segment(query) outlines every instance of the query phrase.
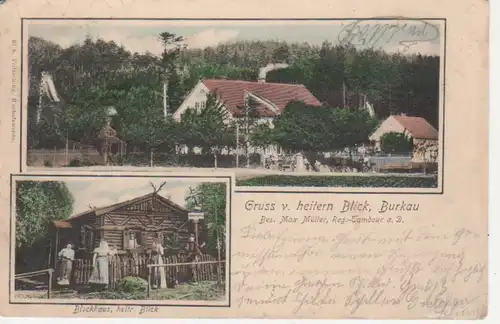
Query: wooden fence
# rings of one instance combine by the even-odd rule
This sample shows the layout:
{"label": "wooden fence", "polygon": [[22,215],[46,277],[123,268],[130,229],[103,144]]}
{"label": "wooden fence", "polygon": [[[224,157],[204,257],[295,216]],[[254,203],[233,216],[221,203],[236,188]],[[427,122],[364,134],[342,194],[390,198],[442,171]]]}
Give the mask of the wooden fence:
{"label": "wooden fence", "polygon": [[148,279],[147,295],[149,298],[151,294],[152,274],[161,268],[165,269],[167,280],[174,278],[179,274],[180,269],[188,271],[192,274],[197,281],[203,281],[207,280],[212,281],[216,280],[219,285],[222,280],[222,265],[225,261],[217,261],[212,258],[204,258],[209,256],[204,254],[198,261],[194,262],[168,263],[159,265],[157,264],[151,264],[147,265],[148,269]]}
{"label": "wooden fence", "polygon": [[96,149],[71,149],[66,151],[65,149],[55,149],[51,150],[45,149],[29,149],[27,153],[27,165],[31,167],[66,167],[72,160],[86,160],[93,164],[104,164],[104,158]]}
{"label": "wooden fence", "polygon": [[[52,281],[54,269],[49,268],[42,270],[19,274],[15,274],[15,281],[16,291],[18,285],[22,290],[24,286],[29,286],[37,288],[47,288],[47,298],[50,299],[51,297],[52,285]],[[41,277],[47,276],[46,281],[45,279],[39,280],[33,280],[32,277]]]}
{"label": "wooden fence", "polygon": [[[197,281],[216,281],[218,278],[218,269],[221,269],[220,279],[225,277],[225,266],[218,267],[218,262],[215,257],[207,254],[200,256],[198,262],[190,263],[186,263],[185,259],[174,255],[170,256],[164,257],[165,271],[167,282],[175,282],[180,283],[187,282],[191,277],[191,268],[194,268]],[[145,255],[139,255],[132,257],[125,255],[115,255],[110,259],[108,272],[109,276],[109,288],[114,289],[119,281],[125,277],[129,276],[138,277],[148,280],[150,276],[148,265],[152,264],[151,260]],[[87,285],[91,276],[93,267],[92,260],[76,259],[73,264],[72,279],[72,285],[79,286]]]}

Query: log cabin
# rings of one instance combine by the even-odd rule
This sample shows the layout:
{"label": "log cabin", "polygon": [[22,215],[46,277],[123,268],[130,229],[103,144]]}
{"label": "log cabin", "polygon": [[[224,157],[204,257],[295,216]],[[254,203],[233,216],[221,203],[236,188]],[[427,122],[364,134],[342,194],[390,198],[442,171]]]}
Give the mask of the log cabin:
{"label": "log cabin", "polygon": [[204,224],[203,219],[196,225],[188,219],[188,210],[176,204],[170,200],[154,192],[149,194],[119,203],[104,207],[92,208],[84,212],[73,215],[65,220],[53,221],[53,263],[57,263],[57,252],[70,242],[74,245],[76,258],[83,259],[89,258],[101,239],[106,240],[111,247],[115,247],[118,253],[143,253],[147,251],[155,238],[159,238],[165,247],[167,253],[177,253],[187,242],[190,234],[196,232],[194,226],[199,226],[198,230],[200,234],[199,241],[205,237]]}

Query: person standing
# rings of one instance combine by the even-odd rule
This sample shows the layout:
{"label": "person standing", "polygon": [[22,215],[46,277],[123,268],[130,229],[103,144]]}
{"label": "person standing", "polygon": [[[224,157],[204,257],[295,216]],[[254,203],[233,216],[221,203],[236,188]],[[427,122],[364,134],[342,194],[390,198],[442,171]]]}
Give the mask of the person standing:
{"label": "person standing", "polygon": [[152,260],[154,265],[160,265],[152,268],[152,274],[153,274],[152,278],[153,282],[152,284],[153,288],[167,288],[166,276],[165,272],[165,268],[161,266],[165,263],[163,261],[164,253],[164,249],[161,243],[159,238],[154,238],[151,253]]}
{"label": "person standing", "polygon": [[197,277],[197,268],[198,268],[196,263],[199,262],[200,258],[202,254],[201,249],[205,244],[200,245],[196,242],[194,233],[189,236],[189,241],[186,248],[188,253],[187,259],[190,264],[189,267],[190,271],[189,272],[189,279],[192,281],[196,282],[198,278]]}
{"label": "person standing", "polygon": [[58,280],[58,285],[63,286],[69,286],[71,280],[72,264],[75,257],[75,253],[72,247],[72,243],[68,243],[66,247],[59,252],[58,255],[60,262],[60,274]]}
{"label": "person standing", "polygon": [[105,240],[101,240],[99,246],[100,247],[95,248],[93,254],[93,268],[89,283],[97,287],[103,288],[107,288],[109,281],[109,257],[113,254]]}
{"label": "person standing", "polygon": [[131,231],[128,235],[128,248],[130,249],[134,249],[138,247],[137,236],[136,238],[136,233],[132,232]]}

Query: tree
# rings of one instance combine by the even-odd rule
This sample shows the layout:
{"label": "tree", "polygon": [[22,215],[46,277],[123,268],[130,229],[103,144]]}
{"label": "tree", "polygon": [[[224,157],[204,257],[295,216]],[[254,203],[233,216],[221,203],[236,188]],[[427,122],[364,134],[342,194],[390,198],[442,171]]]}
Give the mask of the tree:
{"label": "tree", "polygon": [[182,42],[184,41],[184,37],[175,35],[175,34],[167,32],[163,32],[159,34],[158,38],[161,42],[164,48],[162,55],[162,62],[166,65],[173,64],[174,61],[178,56],[183,46]]}
{"label": "tree", "polygon": [[401,153],[408,153],[413,151],[413,139],[409,136],[403,133],[394,132],[390,132],[382,135],[380,139],[381,150],[386,153],[396,154]]}
{"label": "tree", "polygon": [[199,185],[196,189],[201,207],[204,214],[204,223],[208,229],[207,246],[210,248],[217,248],[217,235],[219,238],[222,251],[225,251],[226,234],[226,183],[204,183]]}
{"label": "tree", "polygon": [[205,107],[198,110],[190,108],[181,116],[182,142],[190,147],[196,146],[200,146],[205,154],[211,153],[214,158],[214,167],[217,168],[217,157],[223,147],[230,147],[234,146],[234,139],[233,130],[229,122],[229,114],[224,105],[218,98],[216,93],[211,93],[207,95],[207,99],[205,103]]}
{"label": "tree", "polygon": [[313,75],[313,61],[307,57],[305,58],[297,59],[294,64],[286,68],[282,69],[278,69],[270,71],[266,74],[266,82],[280,83],[295,84],[303,84],[309,87],[314,94],[314,89],[310,87],[311,81],[313,77],[318,77],[318,75]]}
{"label": "tree", "polygon": [[286,62],[289,60],[290,52],[287,43],[283,43],[273,51],[272,55],[273,61],[278,62]]}
{"label": "tree", "polygon": [[60,147],[64,142],[63,136],[59,133],[60,129],[56,127],[57,126],[50,122],[46,118],[42,118],[39,123],[28,123],[28,134],[30,135],[28,138],[29,143],[28,146],[35,148],[49,148]]}
{"label": "tree", "polygon": [[283,148],[295,152],[311,153],[324,151],[328,148],[328,144],[325,140],[325,135],[329,132],[327,120],[327,110],[322,107],[310,106],[298,101],[293,101],[286,106],[282,114],[275,119],[274,123],[275,127],[273,132],[275,141]]}
{"label": "tree", "polygon": [[320,50],[318,58],[314,59],[313,72],[314,76],[307,85],[318,99],[322,102],[324,102],[331,106],[337,106],[344,107],[343,98],[339,91],[345,91],[346,71],[346,62],[348,59],[349,48],[341,46],[332,47],[331,44],[325,41]]}
{"label": "tree", "polygon": [[[28,147],[39,147],[43,148],[48,147],[53,148],[60,145],[64,140],[57,135],[57,127],[54,123],[53,112],[57,110],[56,105],[48,100],[44,97],[40,98],[40,88],[42,72],[51,71],[58,65],[58,59],[63,49],[58,45],[37,37],[30,37],[28,43],[28,80],[29,84],[28,95],[28,133]],[[42,115],[41,121],[37,124],[37,112],[40,102],[42,105]]]}
{"label": "tree", "polygon": [[[286,60],[290,68],[271,71],[267,74],[267,82],[297,83],[305,85],[327,107],[345,107],[353,110],[359,108],[348,99],[350,95],[366,97],[373,105],[378,118],[382,118],[396,112],[422,117],[438,128],[439,124],[439,70],[440,58],[436,56],[391,54],[375,50],[358,50],[351,46],[334,46],[326,42],[321,46],[315,46],[305,43],[286,43],[279,41],[236,41],[202,49],[188,49],[183,47],[183,37],[165,31],[158,36],[164,47],[160,58],[148,53],[144,54],[132,53],[116,43],[87,38],[83,43],[64,48],[39,38],[30,37],[28,41],[29,81],[28,114],[28,147],[53,148],[60,138],[60,145],[64,146],[66,132],[71,140],[99,145],[95,138],[105,122],[105,108],[111,105],[117,108],[118,114],[112,123],[122,137],[126,125],[135,125],[137,132],[147,134],[150,130],[138,130],[150,127],[146,121],[161,118],[164,75],[169,76],[167,93],[170,112],[177,108],[183,99],[201,78],[223,78],[252,81],[256,81],[259,68],[274,60]],[[51,117],[44,121],[50,124],[37,126],[34,122],[39,98],[38,87],[42,70],[51,73],[62,104],[57,110],[44,103],[44,114],[50,111],[61,110],[60,123],[54,123]],[[147,119],[137,107],[144,107],[148,103]],[[144,137],[139,136],[137,145],[144,146]],[[136,90],[146,86],[150,91]],[[235,131],[228,125],[227,132]],[[127,141],[136,142],[132,136]]]}
{"label": "tree", "polygon": [[377,119],[371,118],[365,111],[353,111],[348,109],[332,108],[309,106],[301,102],[292,102],[286,106],[282,115],[276,118],[274,123],[275,127],[271,136],[277,144],[286,149],[296,152],[302,152],[306,154],[313,165],[316,160],[316,153],[350,148],[362,143],[368,142],[368,137],[376,127],[378,123]]}
{"label": "tree", "polygon": [[268,123],[260,123],[253,128],[250,137],[250,142],[252,146],[260,148],[264,148],[272,144],[274,144],[275,140],[275,134],[273,130]]}
{"label": "tree", "polygon": [[195,109],[189,108],[181,115],[181,121],[180,119],[178,138],[179,144],[185,145],[188,149],[188,153],[191,153],[193,148],[197,145],[200,145],[200,139],[201,133],[199,133],[201,126],[199,125],[201,122],[200,118],[197,117],[198,113]]}
{"label": "tree", "polygon": [[182,97],[182,93],[181,80],[178,74],[175,62],[180,56],[181,52],[185,47],[183,43],[184,37],[167,32],[161,32],[158,38],[162,43],[164,49],[161,55],[162,57],[161,64],[163,71],[163,77],[168,86],[167,90],[168,100],[168,106],[171,114],[177,109],[181,103]]}
{"label": "tree", "polygon": [[118,104],[117,130],[120,137],[124,140],[139,148],[150,156],[152,165],[154,159],[153,154],[159,151],[172,154],[178,141],[178,126],[170,116],[165,119],[160,108],[160,97],[158,92],[153,88],[145,86],[133,86],[122,99]]}
{"label": "tree", "polygon": [[[267,147],[276,143],[274,129],[267,123],[260,123],[253,127],[252,131],[250,135],[250,144],[254,147],[259,148],[263,150]],[[265,165],[264,155],[262,153],[261,157],[262,163]]]}
{"label": "tree", "polygon": [[326,122],[328,131],[325,133],[326,137],[325,141],[327,142],[326,146],[331,150],[341,150],[348,148],[350,153],[354,146],[369,142],[368,138],[378,125],[378,120],[369,116],[368,112],[336,108],[328,108],[327,113]]}
{"label": "tree", "polygon": [[[73,211],[74,199],[65,183],[53,181],[16,181],[16,233],[15,237],[16,245],[16,258],[20,263],[15,266],[26,267],[31,267],[37,269],[37,266],[41,266],[40,262],[47,261],[48,245],[50,239],[49,235],[50,221],[59,220],[68,218]],[[24,262],[30,260],[29,264]]]}
{"label": "tree", "polygon": [[76,93],[71,102],[62,112],[59,132],[64,138],[66,134],[68,139],[83,143],[87,143],[95,145],[99,149],[99,141],[98,137],[101,130],[106,122],[106,105],[107,101],[103,100],[103,95],[107,94],[101,87],[93,87],[87,88],[81,87],[79,92]]}

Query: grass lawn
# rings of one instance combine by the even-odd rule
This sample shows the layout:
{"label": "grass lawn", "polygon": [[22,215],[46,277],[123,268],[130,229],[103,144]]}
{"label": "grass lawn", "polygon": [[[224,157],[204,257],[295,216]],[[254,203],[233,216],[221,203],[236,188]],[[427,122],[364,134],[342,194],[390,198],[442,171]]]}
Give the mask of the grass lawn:
{"label": "grass lawn", "polygon": [[437,188],[438,185],[437,176],[426,176],[408,175],[404,176],[386,175],[371,175],[367,176],[363,175],[335,176],[313,176],[279,175],[269,175],[237,180],[237,186],[263,186],[286,187],[291,187],[295,186],[300,187],[366,187],[399,188]]}
{"label": "grass lawn", "polygon": [[[187,300],[220,301],[225,300],[225,283],[219,286],[214,282],[201,282],[194,284],[180,284],[175,288],[157,289],[151,291],[151,297],[148,298],[145,291],[131,293],[127,293],[115,291],[89,292],[70,290],[58,291],[60,290],[53,291],[51,298],[54,299],[105,299],[134,300]],[[47,299],[47,292],[39,290],[37,291],[29,290],[17,290],[15,293],[15,299]]]}

